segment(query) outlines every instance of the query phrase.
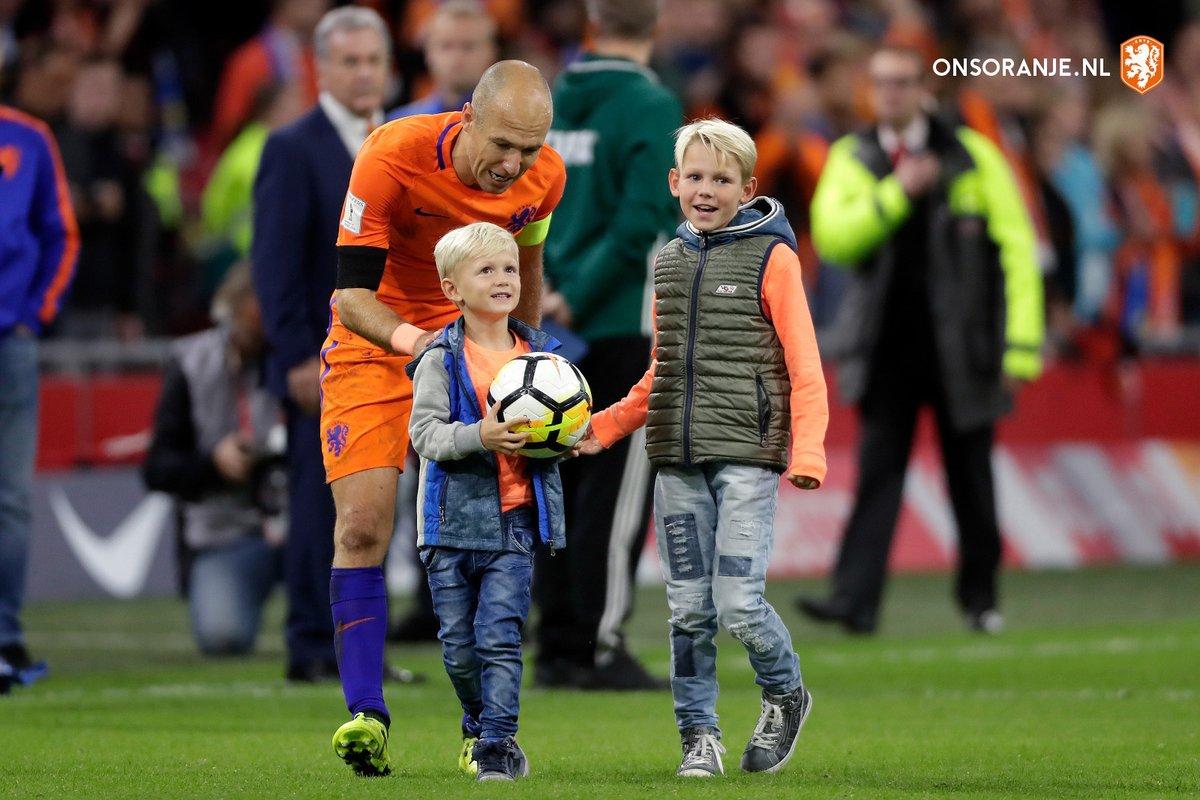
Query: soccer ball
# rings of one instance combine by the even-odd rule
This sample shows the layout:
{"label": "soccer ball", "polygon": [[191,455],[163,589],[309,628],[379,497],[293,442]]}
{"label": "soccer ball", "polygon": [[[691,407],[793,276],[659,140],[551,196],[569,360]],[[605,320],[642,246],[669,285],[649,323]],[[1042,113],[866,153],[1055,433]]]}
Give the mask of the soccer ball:
{"label": "soccer ball", "polygon": [[578,368],[565,358],[548,352],[533,352],[513,358],[499,370],[489,389],[487,400],[489,410],[499,400],[498,421],[527,417],[529,424],[517,427],[515,431],[529,434],[526,445],[519,454],[536,458],[553,458],[571,449],[584,435],[592,411],[592,395],[586,380]]}

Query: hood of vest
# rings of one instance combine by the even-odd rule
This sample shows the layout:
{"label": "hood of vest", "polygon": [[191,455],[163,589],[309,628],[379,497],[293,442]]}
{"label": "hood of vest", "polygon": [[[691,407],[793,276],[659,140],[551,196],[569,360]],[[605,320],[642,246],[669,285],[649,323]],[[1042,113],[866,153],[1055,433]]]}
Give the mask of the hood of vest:
{"label": "hood of vest", "polygon": [[[764,196],[755,198],[740,207],[729,225],[706,234],[708,246],[717,246],[741,239],[759,236],[772,236],[784,239],[794,251],[797,246],[796,237],[786,217],[782,204],[772,198]],[[705,235],[694,228],[690,222],[686,221],[677,228],[676,234],[687,248],[699,250]]]}

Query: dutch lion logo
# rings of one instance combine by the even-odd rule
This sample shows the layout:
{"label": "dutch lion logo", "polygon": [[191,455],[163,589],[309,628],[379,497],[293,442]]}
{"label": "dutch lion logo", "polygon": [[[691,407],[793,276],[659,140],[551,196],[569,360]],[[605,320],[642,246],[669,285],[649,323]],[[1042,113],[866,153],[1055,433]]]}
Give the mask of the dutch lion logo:
{"label": "dutch lion logo", "polygon": [[1122,44],[1123,64],[1122,80],[1125,84],[1142,94],[1155,87],[1162,79],[1162,64],[1163,49],[1162,44],[1156,40],[1145,36],[1137,36]]}

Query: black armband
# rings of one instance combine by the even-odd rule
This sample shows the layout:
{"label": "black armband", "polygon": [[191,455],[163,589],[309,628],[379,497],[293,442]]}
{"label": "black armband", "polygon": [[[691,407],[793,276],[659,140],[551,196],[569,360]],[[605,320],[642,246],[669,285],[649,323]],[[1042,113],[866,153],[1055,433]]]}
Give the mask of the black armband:
{"label": "black armband", "polygon": [[368,246],[340,245],[337,248],[338,257],[336,283],[336,289],[363,288],[377,291],[385,269],[388,249]]}

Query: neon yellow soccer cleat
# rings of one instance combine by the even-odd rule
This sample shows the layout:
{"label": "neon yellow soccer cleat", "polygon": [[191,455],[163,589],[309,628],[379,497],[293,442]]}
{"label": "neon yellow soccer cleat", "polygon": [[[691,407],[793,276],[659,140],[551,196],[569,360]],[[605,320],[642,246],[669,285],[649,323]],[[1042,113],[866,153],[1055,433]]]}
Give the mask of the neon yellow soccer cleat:
{"label": "neon yellow soccer cleat", "polygon": [[360,776],[369,777],[386,776],[392,771],[388,751],[388,730],[381,722],[360,712],[351,720],[340,726],[333,736],[333,746],[336,754]]}
{"label": "neon yellow soccer cleat", "polygon": [[478,764],[474,759],[473,750],[478,739],[474,737],[464,737],[461,750],[458,759],[458,767],[464,774],[471,777],[475,777],[478,771]]}
{"label": "neon yellow soccer cleat", "polygon": [[474,758],[473,750],[481,731],[480,723],[469,715],[464,713],[461,719],[462,745],[458,758],[458,768],[466,775],[473,778],[478,774],[478,766]]}

